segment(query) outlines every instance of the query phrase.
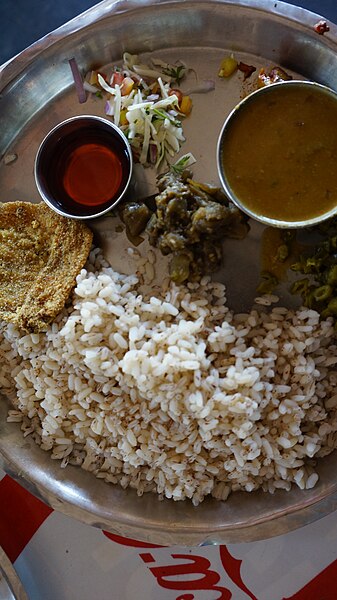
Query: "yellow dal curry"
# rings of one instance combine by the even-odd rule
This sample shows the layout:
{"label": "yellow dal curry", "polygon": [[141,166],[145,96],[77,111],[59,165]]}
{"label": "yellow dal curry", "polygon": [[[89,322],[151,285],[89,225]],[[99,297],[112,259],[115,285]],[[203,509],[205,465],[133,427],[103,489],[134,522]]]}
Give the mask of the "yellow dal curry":
{"label": "yellow dal curry", "polygon": [[291,223],[313,219],[334,209],[337,204],[337,99],[325,89],[308,83],[306,85],[294,83],[290,84],[277,84],[255,95],[252,102],[249,97],[234,115],[223,139],[222,154],[223,169],[229,186],[243,206],[256,215]]}

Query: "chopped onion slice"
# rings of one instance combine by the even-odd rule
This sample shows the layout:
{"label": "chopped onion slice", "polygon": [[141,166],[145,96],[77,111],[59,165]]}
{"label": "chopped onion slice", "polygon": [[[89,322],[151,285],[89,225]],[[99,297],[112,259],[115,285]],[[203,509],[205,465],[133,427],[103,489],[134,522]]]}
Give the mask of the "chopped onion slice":
{"label": "chopped onion slice", "polygon": [[214,90],[215,88],[215,81],[211,80],[204,80],[197,84],[193,87],[191,87],[187,90],[184,92],[187,96],[188,95],[195,93],[207,93]]}
{"label": "chopped onion slice", "polygon": [[172,77],[168,75],[163,74],[153,69],[148,68],[144,65],[133,65],[133,71],[134,71],[139,75],[143,77],[147,77],[151,79],[157,79],[160,77],[165,81],[169,83],[170,82],[172,81]]}
{"label": "chopped onion slice", "polygon": [[150,139],[151,130],[150,129],[150,120],[149,118],[145,116],[144,123],[143,144],[142,151],[139,158],[139,162],[142,164],[146,163],[147,159],[148,152]]}
{"label": "chopped onion slice", "polygon": [[114,115],[114,121],[117,126],[119,125],[120,120],[121,100],[121,90],[119,85],[115,85],[115,101],[114,108],[115,106]]}
{"label": "chopped onion slice", "polygon": [[147,96],[147,100],[150,101],[155,101],[159,99],[159,94],[150,94]]}
{"label": "chopped onion slice", "polygon": [[78,98],[80,104],[81,103],[85,103],[87,99],[86,93],[84,87],[82,77],[78,67],[77,62],[75,58],[70,58],[69,63],[72,73]]}
{"label": "chopped onion slice", "polygon": [[105,80],[102,76],[103,75],[98,74],[98,81],[101,87],[106,91],[112,95],[115,95],[116,93],[116,89],[107,84]]}
{"label": "chopped onion slice", "polygon": [[153,104],[153,102],[144,101],[142,102],[136,103],[129,106],[129,111],[132,111],[137,110],[141,108],[150,108]]}
{"label": "chopped onion slice", "polygon": [[124,52],[123,57],[123,62],[127,67],[128,68],[132,69],[135,63],[136,64],[138,60],[138,55],[134,55],[127,52]]}
{"label": "chopped onion slice", "polygon": [[167,97],[154,103],[152,107],[153,109],[164,108],[171,105],[178,105],[178,98],[175,93],[170,96],[167,96]]}
{"label": "chopped onion slice", "polygon": [[114,106],[109,102],[111,101],[107,100],[105,106],[105,114],[108,116],[113,116],[114,112]]}
{"label": "chopped onion slice", "polygon": [[162,60],[158,58],[153,58],[155,57],[151,58],[151,61],[154,66],[155,67],[168,68],[170,65]]}
{"label": "chopped onion slice", "polygon": [[161,91],[162,97],[164,98],[168,97],[168,92],[165,87],[164,85],[161,77],[158,77],[158,81]]}
{"label": "chopped onion slice", "polygon": [[87,81],[84,81],[83,84],[84,89],[89,92],[94,94],[100,91],[99,88],[91,84]]}

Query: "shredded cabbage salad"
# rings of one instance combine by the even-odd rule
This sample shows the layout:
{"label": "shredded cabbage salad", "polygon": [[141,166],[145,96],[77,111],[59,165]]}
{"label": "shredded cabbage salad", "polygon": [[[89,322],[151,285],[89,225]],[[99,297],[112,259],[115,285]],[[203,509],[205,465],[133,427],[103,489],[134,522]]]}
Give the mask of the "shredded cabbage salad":
{"label": "shredded cabbage salad", "polygon": [[97,95],[105,94],[105,112],[123,132],[127,138],[132,148],[135,160],[146,166],[153,165],[158,168],[163,162],[167,162],[179,152],[181,145],[185,140],[181,120],[191,112],[192,104],[191,98],[172,85],[179,84],[184,75],[185,69],[184,64],[170,65],[158,59],[152,59],[152,66],[145,65],[140,63],[137,55],[124,53],[122,68],[114,67],[109,74],[93,71],[87,75],[84,85],[86,90]]}

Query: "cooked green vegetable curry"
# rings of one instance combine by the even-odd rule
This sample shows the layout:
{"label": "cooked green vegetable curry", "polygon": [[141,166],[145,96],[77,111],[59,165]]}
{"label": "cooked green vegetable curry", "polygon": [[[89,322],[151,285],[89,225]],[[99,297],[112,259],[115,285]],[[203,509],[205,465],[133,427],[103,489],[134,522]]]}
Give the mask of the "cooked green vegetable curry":
{"label": "cooked green vegetable curry", "polygon": [[329,212],[337,205],[337,99],[322,88],[310,84],[302,85],[292,83],[274,85],[255,95],[254,99],[243,103],[233,118],[223,138],[222,156],[223,168],[228,184],[242,205],[254,214],[289,223],[309,220]]}
{"label": "cooked green vegetable curry", "polygon": [[316,228],[316,234],[318,232],[324,236],[323,240],[315,246],[307,249],[298,259],[298,261],[291,265],[291,269],[300,275],[300,278],[295,281],[291,287],[291,292],[300,296],[304,306],[316,310],[320,313],[322,318],[332,317],[334,319],[336,331],[337,329],[337,237],[336,233],[337,229],[337,217],[325,222],[325,227]]}
{"label": "cooked green vegetable curry", "polygon": [[140,234],[145,229],[150,245],[159,248],[163,255],[172,255],[169,267],[170,278],[178,284],[188,280],[198,280],[203,274],[213,272],[220,266],[222,258],[222,242],[225,237],[243,240],[249,229],[246,216],[216,187],[194,181],[187,170],[178,175],[171,171],[158,177],[157,181],[159,193],[154,198],[154,211],[149,210],[142,202],[127,202],[120,207],[120,214],[130,240],[137,245],[142,241]]}

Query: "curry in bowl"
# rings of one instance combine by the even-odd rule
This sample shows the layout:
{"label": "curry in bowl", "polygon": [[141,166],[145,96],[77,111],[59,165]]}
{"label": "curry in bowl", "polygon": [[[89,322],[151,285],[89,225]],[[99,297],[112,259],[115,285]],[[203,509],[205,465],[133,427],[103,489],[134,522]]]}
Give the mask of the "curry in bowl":
{"label": "curry in bowl", "polygon": [[223,185],[231,200],[252,217],[274,226],[299,227],[313,224],[330,217],[337,211],[337,93],[322,85],[306,81],[287,81],[263,88],[246,97],[230,114],[223,126],[218,143],[218,170]]}

